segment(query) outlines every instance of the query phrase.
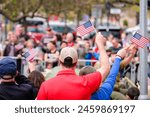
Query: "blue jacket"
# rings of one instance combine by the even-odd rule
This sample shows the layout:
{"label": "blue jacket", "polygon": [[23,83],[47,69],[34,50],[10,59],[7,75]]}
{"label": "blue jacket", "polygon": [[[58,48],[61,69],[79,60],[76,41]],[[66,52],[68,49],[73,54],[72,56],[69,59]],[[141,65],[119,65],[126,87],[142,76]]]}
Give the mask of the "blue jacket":
{"label": "blue jacket", "polygon": [[114,88],[114,86],[116,82],[116,78],[118,74],[120,66],[121,59],[119,58],[115,58],[115,60],[112,67],[110,72],[107,78],[103,83],[99,89],[93,94],[92,93],[91,100],[109,100],[110,98],[110,96]]}

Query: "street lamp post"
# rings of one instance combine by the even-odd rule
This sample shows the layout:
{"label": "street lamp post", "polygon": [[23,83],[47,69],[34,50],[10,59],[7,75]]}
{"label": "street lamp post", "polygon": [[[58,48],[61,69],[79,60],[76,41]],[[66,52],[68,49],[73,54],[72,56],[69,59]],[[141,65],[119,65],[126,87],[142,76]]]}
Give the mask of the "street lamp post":
{"label": "street lamp post", "polygon": [[[144,100],[149,99],[148,94],[148,70],[147,72],[148,68],[147,55],[147,47],[143,48],[145,49],[140,49],[140,94],[139,98],[140,100]],[[147,0],[140,0],[140,33],[144,36],[146,37],[147,33]]]}

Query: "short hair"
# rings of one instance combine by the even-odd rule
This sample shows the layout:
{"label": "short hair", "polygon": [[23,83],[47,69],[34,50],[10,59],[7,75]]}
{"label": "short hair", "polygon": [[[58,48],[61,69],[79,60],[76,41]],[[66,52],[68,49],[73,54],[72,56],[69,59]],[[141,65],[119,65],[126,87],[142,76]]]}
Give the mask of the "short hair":
{"label": "short hair", "polygon": [[119,43],[119,39],[116,37],[112,39]]}
{"label": "short hair", "polygon": [[57,41],[62,41],[62,38],[60,34],[56,34],[55,37],[56,35]]}
{"label": "short hair", "polygon": [[140,92],[138,88],[134,87],[130,87],[127,92],[127,94],[130,98],[132,100],[138,100],[138,98],[140,94]]}
{"label": "short hair", "polygon": [[49,43],[53,44],[56,48],[57,46],[57,45],[55,41],[50,41]]}
{"label": "short hair", "polygon": [[63,66],[67,68],[71,68],[75,67],[77,63],[73,63],[73,59],[71,57],[67,57],[63,60],[65,61],[63,62],[60,61],[60,62]]}
{"label": "short hair", "polygon": [[60,45],[62,45],[64,42],[67,46],[68,43],[66,41],[62,41]]}
{"label": "short hair", "polygon": [[89,74],[95,72],[96,70],[94,67],[90,66],[86,66],[82,68],[79,73],[79,76],[81,76]]}

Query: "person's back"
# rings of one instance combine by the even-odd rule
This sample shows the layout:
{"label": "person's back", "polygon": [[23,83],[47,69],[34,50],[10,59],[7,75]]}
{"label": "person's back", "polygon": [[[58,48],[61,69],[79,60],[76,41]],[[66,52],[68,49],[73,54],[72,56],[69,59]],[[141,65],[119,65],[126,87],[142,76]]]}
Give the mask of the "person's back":
{"label": "person's back", "polygon": [[77,52],[74,48],[70,47],[63,48],[60,54],[59,60],[61,69],[62,69],[57,75],[57,76],[44,82],[41,86],[37,97],[37,100],[77,100],[90,99],[90,96],[98,89],[101,82],[103,78],[105,78],[109,71],[110,67],[108,60],[108,57],[105,51],[105,49],[103,45],[103,36],[101,35],[97,35],[96,40],[97,45],[98,43],[99,50],[102,54],[102,57],[100,61],[102,65],[102,66],[98,71],[91,74],[85,75],[87,76],[82,76],[82,77],[75,74],[75,69],[77,64],[78,58]]}
{"label": "person's back", "polygon": [[127,100],[126,96],[119,92],[115,91],[113,91],[111,95],[111,100]]}
{"label": "person's back", "polygon": [[0,100],[32,100],[36,98],[32,95],[33,93],[33,89],[31,85],[24,83],[26,84],[18,84],[14,82],[2,82],[0,85]]}
{"label": "person's back", "polygon": [[[68,100],[86,100],[90,99],[91,94],[97,89],[101,81],[100,80],[101,77],[99,73],[95,72],[97,73],[93,73],[86,76],[80,77],[82,76],[77,76],[73,70],[63,70],[58,73],[56,77],[51,79],[46,82],[43,83],[43,85],[47,86],[46,89],[42,88],[41,91],[43,92],[42,96],[38,96],[38,98],[42,99],[46,98],[46,99],[65,100],[63,99]],[[94,86],[92,85],[95,84]],[[47,95],[44,94],[46,93]],[[99,74],[99,77],[98,75]],[[98,78],[95,78],[96,77]]]}

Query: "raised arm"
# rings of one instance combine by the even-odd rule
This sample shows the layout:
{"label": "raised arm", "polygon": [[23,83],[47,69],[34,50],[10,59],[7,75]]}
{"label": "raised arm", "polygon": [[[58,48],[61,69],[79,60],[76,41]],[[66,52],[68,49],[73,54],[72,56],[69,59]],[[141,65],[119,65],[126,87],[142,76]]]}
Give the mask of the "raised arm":
{"label": "raised arm", "polygon": [[101,65],[99,69],[96,71],[99,71],[101,73],[103,81],[105,78],[106,78],[110,70],[110,66],[108,57],[106,53],[104,45],[104,41],[105,39],[101,33],[97,33],[96,37],[96,41],[95,41],[98,47],[100,55],[100,65]]}
{"label": "raised arm", "polygon": [[126,48],[119,50],[117,54],[114,62],[110,72],[107,78],[103,83],[99,89],[99,90],[94,93],[91,97],[92,100],[109,100],[110,98],[110,96],[112,92],[116,81],[116,77],[118,74],[120,66],[121,59],[123,59],[125,57],[126,53]]}
{"label": "raised arm", "polygon": [[135,53],[136,55],[137,49],[136,47],[133,43],[128,50],[129,50],[129,55],[120,63],[123,64],[125,66],[127,66],[131,61],[134,57]]}

